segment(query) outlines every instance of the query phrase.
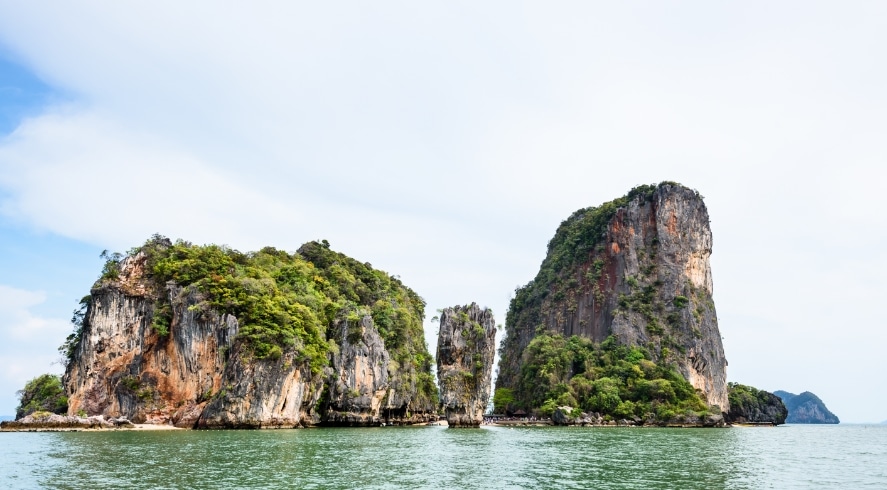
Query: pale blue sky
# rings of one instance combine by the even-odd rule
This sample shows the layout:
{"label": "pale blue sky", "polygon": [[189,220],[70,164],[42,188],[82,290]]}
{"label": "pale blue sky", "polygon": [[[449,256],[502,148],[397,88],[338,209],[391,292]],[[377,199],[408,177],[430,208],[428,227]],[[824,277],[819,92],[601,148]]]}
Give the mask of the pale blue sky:
{"label": "pale blue sky", "polygon": [[887,4],[876,2],[624,2],[600,4],[585,2],[379,2],[369,4],[160,2],[141,5],[32,2],[0,5],[0,404],[0,414],[14,411],[15,393],[29,377],[61,368],[49,365],[69,329],[70,314],[100,271],[102,249],[125,251],[156,232],[200,243],[223,243],[247,251],[270,245],[292,251],[310,239],[327,238],[334,248],[399,276],[428,301],[428,317],[438,308],[475,301],[493,308],[501,324],[513,289],[533,279],[557,224],[577,209],[614,199],[638,184],[674,180],[699,190],[707,199],[714,235],[713,275],[730,379],[770,390],[814,391],[846,422],[880,421],[887,418],[884,349],[887,331],[879,306],[887,290],[885,166],[887,123]]}

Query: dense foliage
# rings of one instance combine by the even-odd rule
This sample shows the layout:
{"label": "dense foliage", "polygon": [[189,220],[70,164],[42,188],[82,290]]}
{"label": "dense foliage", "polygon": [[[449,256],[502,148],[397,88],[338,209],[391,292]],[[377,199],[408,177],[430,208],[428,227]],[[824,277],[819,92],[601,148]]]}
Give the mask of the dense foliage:
{"label": "dense foliage", "polygon": [[16,410],[16,420],[38,411],[43,411],[66,415],[68,407],[68,400],[65,396],[60,377],[55,375],[43,374],[27,382],[23,390],[17,392],[20,399],[20,403]]}
{"label": "dense foliage", "polygon": [[[172,305],[166,293],[166,284],[170,281],[189,290],[198,292],[203,300],[189,309],[203,313],[215,312],[234,315],[240,323],[239,336],[256,359],[276,359],[287,353],[294,353],[298,362],[306,362],[316,374],[329,362],[329,353],[337,348],[337,333],[330,328],[338,321],[348,320],[349,325],[357,325],[360,318],[367,315],[372,317],[392,358],[397,364],[400,382],[417,386],[420,398],[436,400],[437,392],[430,369],[432,359],[425,345],[423,327],[425,301],[395,277],[330,249],[327,241],[306,243],[295,255],[268,246],[257,252],[243,253],[224,246],[210,245],[199,246],[180,240],[174,243],[157,234],[142,246],[130,251],[129,256],[146,255],[146,274],[154,286],[156,299],[153,327],[159,334],[166,335],[171,327]],[[104,273],[99,282],[115,279]],[[109,261],[121,261],[120,256],[110,256]],[[120,270],[113,266],[106,266],[105,270]]]}
{"label": "dense foliage", "polygon": [[[497,392],[493,399],[497,412],[508,404],[510,409],[537,410],[548,416],[556,407],[565,405],[615,418],[631,418],[668,420],[678,415],[705,415],[709,409],[703,398],[677,370],[665,361],[653,362],[649,353],[643,348],[622,346],[612,336],[600,344],[576,336],[568,337],[542,330],[530,343],[525,351],[517,389],[506,393]],[[510,403],[505,403],[509,398],[514,400]]]}
{"label": "dense foliage", "polygon": [[772,393],[749,386],[731,382],[728,386],[728,400],[730,407],[728,422],[738,421],[742,422],[783,424],[789,412],[780,398]]}
{"label": "dense foliage", "polygon": [[[241,327],[238,335],[247,340],[256,358],[279,358],[285,350],[295,350],[301,360],[309,362],[319,370],[325,363],[327,351],[326,327],[340,308],[336,307],[322,291],[322,278],[309,262],[269,247],[253,254],[246,254],[218,245],[196,246],[181,240],[170,246],[154,241],[141,248],[147,254],[149,270],[157,284],[162,287],[168,281],[187,287],[191,287],[204,294],[205,300],[192,308],[199,311],[227,313],[237,317]],[[152,325],[160,334],[166,334],[170,326],[171,308],[165,295],[158,295],[160,300]]]}
{"label": "dense foliage", "polygon": [[300,248],[299,253],[303,258],[313,264],[325,281],[322,291],[332,303],[331,310],[340,307],[340,312],[347,312],[350,325],[357,325],[355,320],[365,315],[370,315],[384,342],[386,348],[398,369],[394,374],[401,387],[416,386],[417,405],[428,403],[436,406],[438,398],[437,386],[431,372],[433,360],[425,342],[423,322],[425,301],[397,278],[375,269],[368,263],[362,263],[343,254],[332,251],[326,241],[307,243]]}
{"label": "dense foliage", "polygon": [[732,411],[748,411],[752,408],[762,404],[766,404],[769,400],[768,392],[749,386],[731,382],[728,386],[729,390],[728,395],[728,400]]}

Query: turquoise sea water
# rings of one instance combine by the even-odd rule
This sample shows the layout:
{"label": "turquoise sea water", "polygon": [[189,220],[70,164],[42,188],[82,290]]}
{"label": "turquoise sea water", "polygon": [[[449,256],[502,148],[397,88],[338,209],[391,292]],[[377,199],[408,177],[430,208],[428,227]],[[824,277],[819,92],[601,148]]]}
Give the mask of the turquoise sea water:
{"label": "turquoise sea water", "polygon": [[887,425],[841,425],[835,426],[784,426],[773,428],[687,429],[545,427],[460,429],[429,427],[239,431],[130,431],[43,433],[0,433],[0,488],[500,488],[664,489],[851,488],[887,488]]}

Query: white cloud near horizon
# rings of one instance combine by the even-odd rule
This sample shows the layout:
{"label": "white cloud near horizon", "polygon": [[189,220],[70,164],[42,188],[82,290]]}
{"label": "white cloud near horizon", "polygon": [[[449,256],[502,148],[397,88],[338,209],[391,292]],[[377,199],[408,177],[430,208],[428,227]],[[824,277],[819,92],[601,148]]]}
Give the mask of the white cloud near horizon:
{"label": "white cloud near horizon", "polygon": [[46,294],[41,291],[28,291],[0,284],[0,336],[3,340],[0,344],[0,363],[3,367],[0,377],[0,401],[9,412],[2,411],[1,415],[11,415],[18,402],[14,395],[29,379],[47,372],[61,373],[62,369],[60,365],[55,364],[59,356],[56,349],[60,343],[46,347],[46,343],[56,339],[63,340],[71,329],[70,323],[65,319],[45,318],[30,311],[47,300]]}
{"label": "white cloud near horizon", "polygon": [[258,209],[283,226],[295,226],[302,214],[293,209],[285,209],[268,196],[238,183],[236,177],[214,168],[190,154],[187,149],[170,147],[153,136],[129,133],[118,123],[100,115],[80,111],[74,114],[52,114],[26,121],[7,139],[0,152],[6,172],[0,178],[5,187],[22,191],[13,199],[3,203],[2,211],[9,216],[26,216],[37,226],[67,236],[97,243],[138,244],[153,233],[143,227],[148,224],[132,217],[151,215],[178,218],[169,232],[182,236],[194,234],[209,236],[211,230],[225,229],[234,236],[255,233],[252,210]]}
{"label": "white cloud near horizon", "polygon": [[0,141],[0,213],[42,230],[122,251],[158,232],[200,243],[222,243],[249,250],[271,245],[291,251],[310,239],[327,238],[335,248],[399,276],[428,300],[429,310],[472,301],[491,306],[502,324],[511,290],[533,278],[557,224],[575,210],[619,197],[635,185],[672,179],[698,189],[707,198],[714,234],[713,272],[731,379],[772,390],[814,391],[846,421],[884,420],[885,386],[856,383],[886,368],[875,346],[887,341],[877,307],[887,269],[887,195],[880,188],[885,176],[887,115],[887,33],[882,24],[887,4],[798,2],[715,5],[705,2],[588,4],[497,3],[255,4],[154,2],[142,5],[70,3],[49,8],[36,2],[0,7],[0,42],[46,82],[67,95],[68,103],[49,106]]}

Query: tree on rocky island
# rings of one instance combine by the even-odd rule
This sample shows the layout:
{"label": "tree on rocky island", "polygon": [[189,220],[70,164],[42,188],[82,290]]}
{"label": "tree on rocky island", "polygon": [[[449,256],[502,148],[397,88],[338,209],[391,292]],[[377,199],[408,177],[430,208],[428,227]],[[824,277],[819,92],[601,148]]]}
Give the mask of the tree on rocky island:
{"label": "tree on rocky island", "polygon": [[545,417],[552,416],[559,407],[567,406],[605,420],[626,420],[643,424],[684,423],[694,424],[713,415],[720,416],[720,410],[710,408],[702,395],[680,373],[673,362],[663,359],[654,362],[649,351],[641,347],[630,347],[619,343],[613,335],[600,344],[575,335],[567,339],[559,333],[539,332],[525,351],[521,375],[517,388],[525,397],[515,401],[510,388],[497,388],[497,398],[503,411],[511,413],[521,408]]}
{"label": "tree on rocky island", "polygon": [[42,411],[60,414],[67,414],[68,400],[65,396],[60,377],[52,374],[43,374],[28,381],[23,389],[16,392],[20,399],[20,403],[16,410],[16,421],[35,412]]}

